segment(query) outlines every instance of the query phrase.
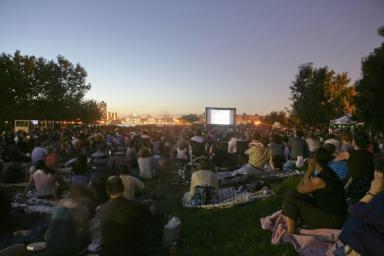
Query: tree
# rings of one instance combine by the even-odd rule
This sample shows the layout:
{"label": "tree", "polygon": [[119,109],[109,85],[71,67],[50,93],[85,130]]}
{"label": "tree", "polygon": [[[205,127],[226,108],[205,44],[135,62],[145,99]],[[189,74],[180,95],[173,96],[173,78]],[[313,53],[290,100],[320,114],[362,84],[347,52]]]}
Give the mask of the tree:
{"label": "tree", "polygon": [[291,93],[292,107],[293,115],[298,117],[302,124],[309,126],[326,126],[329,122],[331,120],[350,111],[351,111],[350,103],[352,89],[348,85],[350,81],[346,73],[336,74],[333,70],[329,70],[328,67],[314,68],[312,63],[308,63],[300,66],[299,71],[290,87]]}
{"label": "tree", "polygon": [[188,114],[190,115],[184,115],[180,117],[180,119],[188,123],[193,123],[199,121],[199,119],[198,115],[192,114]]}
{"label": "tree", "polygon": [[[362,64],[362,79],[356,83],[356,95],[354,98],[356,106],[356,115],[358,119],[362,121],[371,129],[375,131],[384,131],[384,43],[382,43],[380,47],[376,48],[370,55],[363,59]],[[378,29],[378,34],[384,37],[384,26]]]}
{"label": "tree", "polygon": [[284,111],[276,112],[278,111],[272,111],[271,113],[265,116],[264,117],[264,122],[268,123],[269,124],[274,124],[276,122],[280,123],[282,125],[286,125],[287,123],[287,113]]}
{"label": "tree", "polygon": [[96,101],[92,100],[86,100],[80,105],[79,116],[80,121],[81,121],[84,123],[94,123],[102,118],[102,114],[100,106]]}
{"label": "tree", "polygon": [[0,100],[1,104],[0,115],[0,120],[28,119],[51,120],[76,120],[79,118],[80,110],[85,101],[83,99],[86,92],[92,87],[85,82],[87,74],[84,68],[78,64],[74,65],[62,56],[58,56],[56,61],[48,61],[42,57],[38,58],[34,56],[22,55],[20,51],[16,51],[13,56],[8,54],[2,53],[0,56]]}

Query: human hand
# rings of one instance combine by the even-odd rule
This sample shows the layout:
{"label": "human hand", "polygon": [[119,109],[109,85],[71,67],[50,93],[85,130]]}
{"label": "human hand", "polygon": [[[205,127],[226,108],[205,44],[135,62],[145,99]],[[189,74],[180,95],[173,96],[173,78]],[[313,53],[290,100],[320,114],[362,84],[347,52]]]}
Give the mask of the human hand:
{"label": "human hand", "polygon": [[370,193],[375,195],[379,193],[383,190],[384,186],[383,173],[378,171],[375,171],[374,178],[371,183],[371,186],[369,192]]}

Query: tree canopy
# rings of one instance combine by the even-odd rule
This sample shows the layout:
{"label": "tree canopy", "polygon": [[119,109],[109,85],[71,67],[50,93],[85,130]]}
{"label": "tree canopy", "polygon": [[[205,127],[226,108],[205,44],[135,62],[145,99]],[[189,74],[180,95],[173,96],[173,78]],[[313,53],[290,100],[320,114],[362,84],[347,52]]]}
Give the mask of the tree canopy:
{"label": "tree canopy", "polygon": [[299,71],[290,87],[291,92],[292,108],[293,114],[298,117],[301,122],[302,123],[309,126],[325,126],[329,124],[329,121],[346,113],[349,113],[354,111],[351,101],[354,91],[353,87],[349,86],[350,80],[347,75],[347,73],[338,74],[328,68],[329,67],[314,68],[312,62],[299,66]]}
{"label": "tree canopy", "polygon": [[276,122],[280,123],[282,125],[287,125],[288,121],[288,117],[286,112],[284,111],[276,112],[278,111],[272,111],[272,112],[264,116],[264,122],[268,123],[269,124],[273,124]]}
{"label": "tree canopy", "polygon": [[[363,59],[362,64],[362,79],[357,82],[356,89],[357,94],[354,98],[356,109],[356,115],[358,119],[363,121],[370,129],[377,131],[384,131],[384,43],[382,43],[380,47],[376,48],[370,55]],[[384,37],[384,27],[378,28],[378,34]]]}
{"label": "tree canopy", "polygon": [[189,123],[193,123],[199,121],[199,116],[195,114],[187,114],[189,115],[184,115],[179,118],[185,122]]}
{"label": "tree canopy", "polygon": [[62,56],[58,56],[56,61],[52,60],[48,61],[42,57],[38,58],[34,56],[23,55],[17,50],[12,56],[3,52],[0,56],[0,100],[1,104],[0,115],[0,120],[28,119],[49,120],[81,120],[89,122],[93,122],[97,120],[101,117],[97,102],[84,99],[86,93],[92,86],[86,82],[87,73],[84,68],[78,64],[74,65]]}

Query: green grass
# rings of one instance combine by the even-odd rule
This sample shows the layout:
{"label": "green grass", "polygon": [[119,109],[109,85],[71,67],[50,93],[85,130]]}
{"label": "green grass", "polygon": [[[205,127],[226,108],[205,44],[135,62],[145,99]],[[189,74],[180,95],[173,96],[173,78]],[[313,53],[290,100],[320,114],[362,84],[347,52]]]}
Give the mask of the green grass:
{"label": "green grass", "polygon": [[158,180],[147,181],[146,184],[157,196],[158,205],[164,214],[162,218],[158,219],[150,236],[151,242],[149,250],[152,255],[158,255],[161,247],[161,241],[162,227],[165,223],[168,217],[174,215],[180,217],[182,222],[181,229],[181,238],[177,246],[177,255],[293,255],[298,255],[291,245],[282,245],[276,246],[271,244],[271,232],[262,230],[260,224],[260,218],[268,215],[281,208],[282,200],[284,193],[298,184],[300,177],[290,177],[282,180],[270,179],[265,181],[272,187],[276,194],[273,198],[252,202],[245,205],[224,209],[187,209],[182,207],[181,201],[183,193],[187,191],[189,187],[180,185],[172,184],[177,182],[177,176],[175,171],[168,171],[160,174]]}

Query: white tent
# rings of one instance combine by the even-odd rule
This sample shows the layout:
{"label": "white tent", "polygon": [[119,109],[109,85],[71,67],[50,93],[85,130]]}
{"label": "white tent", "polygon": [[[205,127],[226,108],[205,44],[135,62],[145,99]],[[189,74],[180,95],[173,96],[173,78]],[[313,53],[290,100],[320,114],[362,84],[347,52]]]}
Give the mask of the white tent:
{"label": "white tent", "polygon": [[350,115],[346,115],[344,116],[343,116],[334,120],[331,120],[330,123],[332,125],[351,125],[356,123],[356,122],[352,120]]}

